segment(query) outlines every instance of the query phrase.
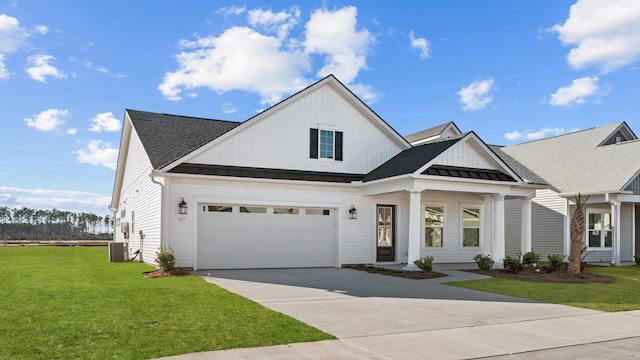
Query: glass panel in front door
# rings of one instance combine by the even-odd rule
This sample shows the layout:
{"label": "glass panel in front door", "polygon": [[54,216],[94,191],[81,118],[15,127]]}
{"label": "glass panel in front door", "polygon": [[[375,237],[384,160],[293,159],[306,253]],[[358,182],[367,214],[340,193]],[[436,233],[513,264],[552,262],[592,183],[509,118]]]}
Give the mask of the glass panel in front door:
{"label": "glass panel in front door", "polygon": [[377,247],[388,247],[392,246],[392,236],[393,232],[392,225],[393,227],[392,220],[393,216],[392,211],[392,207],[384,207],[380,206],[377,208],[378,214],[377,213],[378,223],[378,228]]}

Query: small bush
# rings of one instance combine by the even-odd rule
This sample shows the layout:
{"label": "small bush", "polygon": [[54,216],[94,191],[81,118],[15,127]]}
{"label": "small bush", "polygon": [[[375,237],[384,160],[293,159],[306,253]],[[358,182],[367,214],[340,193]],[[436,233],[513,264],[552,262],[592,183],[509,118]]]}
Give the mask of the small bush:
{"label": "small bush", "polygon": [[495,262],[494,261],[491,257],[490,255],[478,254],[474,257],[474,260],[480,270],[490,270],[493,266]]}
{"label": "small bush", "polygon": [[414,264],[419,268],[425,272],[431,272],[433,269],[433,264],[434,257],[432,256],[427,256],[427,257],[420,259],[414,261]]}
{"label": "small bush", "polygon": [[175,251],[169,246],[161,246],[159,252],[156,252],[157,256],[156,261],[159,267],[165,272],[169,272],[174,269],[175,265]]}
{"label": "small bush", "polygon": [[534,266],[539,262],[541,255],[537,254],[532,250],[522,255],[522,263],[525,265],[530,266]]}
{"label": "small bush", "polygon": [[640,254],[636,254],[634,257],[634,258],[636,265],[640,265]]}
{"label": "small bush", "polygon": [[566,257],[566,255],[555,254],[551,254],[547,256],[547,257],[549,264],[549,266],[555,267],[559,267],[563,265],[564,264],[564,260]]}
{"label": "small bush", "polygon": [[516,273],[522,270],[523,266],[520,261],[520,256],[515,257],[507,256],[503,259],[503,265],[505,270],[514,273]]}

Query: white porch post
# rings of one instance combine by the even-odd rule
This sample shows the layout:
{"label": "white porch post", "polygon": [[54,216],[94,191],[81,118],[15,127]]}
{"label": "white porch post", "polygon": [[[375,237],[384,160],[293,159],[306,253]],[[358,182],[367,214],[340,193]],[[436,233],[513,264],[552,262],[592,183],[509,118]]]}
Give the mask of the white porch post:
{"label": "white porch post", "polygon": [[611,202],[612,223],[613,229],[612,236],[613,234],[612,245],[612,264],[620,265],[620,239],[621,233],[620,228],[620,224],[621,202]]}
{"label": "white porch post", "polygon": [[522,255],[532,250],[531,235],[532,226],[531,223],[531,211],[532,199],[528,197],[522,198],[521,225],[521,249]]}
{"label": "white porch post", "polygon": [[421,215],[421,191],[413,190],[409,191],[410,195],[409,200],[409,220],[408,243],[408,259],[406,269],[408,270],[417,269],[417,266],[413,263],[420,258],[420,240],[421,228],[423,221]]}
{"label": "white porch post", "polygon": [[566,198],[565,205],[564,230],[564,234],[563,238],[564,242],[563,246],[564,250],[563,256],[564,254],[568,258],[570,254],[571,242],[570,227],[571,211],[571,207],[570,200]]}
{"label": "white porch post", "polygon": [[498,267],[502,267],[502,261],[505,256],[505,231],[504,194],[493,195],[494,202],[493,207],[494,214],[493,215],[493,228],[492,251],[491,255],[496,263],[494,266]]}

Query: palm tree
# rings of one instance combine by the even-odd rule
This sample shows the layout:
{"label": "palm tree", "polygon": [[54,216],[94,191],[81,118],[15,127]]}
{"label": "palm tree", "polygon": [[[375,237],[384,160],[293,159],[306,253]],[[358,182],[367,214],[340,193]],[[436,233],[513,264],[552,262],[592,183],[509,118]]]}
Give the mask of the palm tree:
{"label": "palm tree", "polygon": [[584,207],[590,196],[585,197],[578,193],[579,194],[575,197],[576,209],[571,218],[570,226],[571,242],[569,261],[567,269],[568,274],[576,276],[580,275],[581,271],[581,256],[585,225]]}

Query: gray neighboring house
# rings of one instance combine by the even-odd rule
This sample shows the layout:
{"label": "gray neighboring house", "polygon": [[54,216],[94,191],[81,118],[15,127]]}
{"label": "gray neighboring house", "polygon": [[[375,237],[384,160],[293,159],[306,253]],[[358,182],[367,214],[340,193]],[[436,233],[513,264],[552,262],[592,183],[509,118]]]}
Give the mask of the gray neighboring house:
{"label": "gray neighboring house", "polygon": [[[532,199],[531,216],[531,249],[542,254],[568,254],[570,243],[570,216],[575,209],[574,198],[579,193],[589,196],[586,211],[585,243],[589,252],[585,261],[594,262],[610,262],[614,264],[632,261],[635,254],[640,253],[640,141],[625,122],[621,122],[507,147],[491,148],[524,179],[534,182],[549,184],[548,188],[536,190],[536,196]],[[506,255],[513,255],[527,248],[520,242],[522,198],[505,201],[505,220]]]}

